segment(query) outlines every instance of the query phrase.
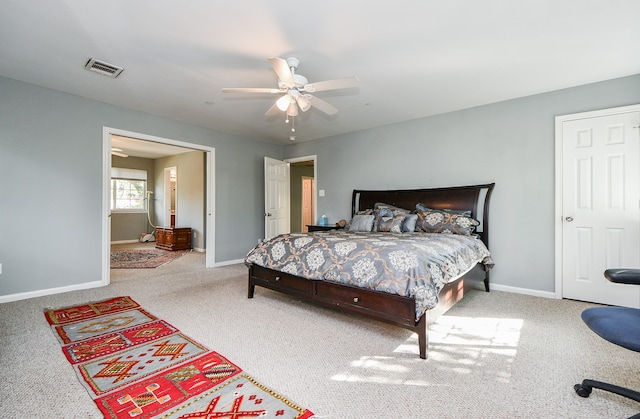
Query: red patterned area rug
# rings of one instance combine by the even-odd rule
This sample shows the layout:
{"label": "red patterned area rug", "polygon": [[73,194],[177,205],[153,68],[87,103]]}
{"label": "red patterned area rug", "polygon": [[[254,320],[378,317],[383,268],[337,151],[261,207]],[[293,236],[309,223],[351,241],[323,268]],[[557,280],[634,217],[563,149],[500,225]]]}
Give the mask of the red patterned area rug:
{"label": "red patterned area rug", "polygon": [[119,250],[111,252],[110,261],[110,265],[111,269],[129,269],[156,268],[168,263],[191,251],[192,250],[181,250],[171,251],[159,249],[131,249],[127,250]]}
{"label": "red patterned area rug", "polygon": [[79,379],[106,418],[164,418],[168,419],[209,418],[288,418],[305,419],[313,417],[312,412],[295,404],[257,381],[222,355],[210,350],[183,334],[176,328],[148,313],[129,297],[124,296],[97,302],[45,311],[45,317],[62,346],[63,353],[74,369]]}

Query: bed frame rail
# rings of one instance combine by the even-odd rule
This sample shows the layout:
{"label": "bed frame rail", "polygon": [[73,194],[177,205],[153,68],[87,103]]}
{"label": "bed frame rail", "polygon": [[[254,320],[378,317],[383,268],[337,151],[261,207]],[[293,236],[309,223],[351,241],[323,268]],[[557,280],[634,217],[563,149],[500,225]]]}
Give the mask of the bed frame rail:
{"label": "bed frame rail", "polygon": [[256,285],[293,296],[302,300],[343,312],[360,315],[410,330],[418,335],[419,353],[420,358],[427,359],[428,337],[428,326],[463,298],[466,293],[474,287],[472,278],[470,274],[448,284],[440,292],[438,305],[421,316],[419,320],[415,322],[415,300],[411,298],[388,294],[331,282],[306,279],[253,264],[249,265],[248,291],[248,298],[253,298]]}

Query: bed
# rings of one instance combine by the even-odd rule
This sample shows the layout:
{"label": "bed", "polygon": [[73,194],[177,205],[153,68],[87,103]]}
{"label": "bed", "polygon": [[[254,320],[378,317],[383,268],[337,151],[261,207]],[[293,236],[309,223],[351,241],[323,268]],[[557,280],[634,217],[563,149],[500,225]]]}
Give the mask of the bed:
{"label": "bed", "polygon": [[404,190],[354,190],[352,195],[351,222],[345,229],[307,233],[294,233],[277,236],[259,244],[244,258],[248,268],[248,298],[254,298],[256,285],[341,311],[361,315],[407,329],[418,334],[419,358],[427,359],[428,326],[480,283],[489,292],[489,274],[494,263],[488,250],[489,236],[489,202],[495,183],[478,185]]}

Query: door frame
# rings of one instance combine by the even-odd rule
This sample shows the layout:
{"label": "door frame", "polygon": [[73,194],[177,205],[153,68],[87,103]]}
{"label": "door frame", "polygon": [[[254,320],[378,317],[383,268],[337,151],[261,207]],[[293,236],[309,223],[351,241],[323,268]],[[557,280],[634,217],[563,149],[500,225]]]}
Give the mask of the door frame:
{"label": "door frame", "polygon": [[555,121],[555,214],[554,218],[555,234],[555,298],[559,299],[563,299],[563,280],[562,276],[563,268],[563,210],[562,206],[563,190],[563,128],[563,123],[572,120],[594,118],[618,114],[620,113],[640,111],[640,104],[578,113],[556,116]]}
{"label": "door frame", "polygon": [[123,136],[136,139],[187,148],[204,152],[206,164],[205,171],[206,178],[205,193],[206,208],[205,213],[205,266],[209,268],[215,266],[215,148],[192,143],[154,136],[146,134],[104,126],[103,130],[102,153],[103,198],[101,223],[102,227],[102,266],[101,285],[108,285],[110,281],[110,255],[111,237],[110,190],[111,168],[111,135]]}

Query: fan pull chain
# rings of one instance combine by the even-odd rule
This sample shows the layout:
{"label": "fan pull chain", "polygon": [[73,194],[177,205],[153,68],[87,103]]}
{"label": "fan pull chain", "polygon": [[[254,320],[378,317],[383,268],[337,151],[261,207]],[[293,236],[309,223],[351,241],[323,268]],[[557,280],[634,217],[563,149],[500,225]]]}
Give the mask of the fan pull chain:
{"label": "fan pull chain", "polygon": [[296,117],[292,116],[292,125],[291,132],[295,132],[295,118]]}

